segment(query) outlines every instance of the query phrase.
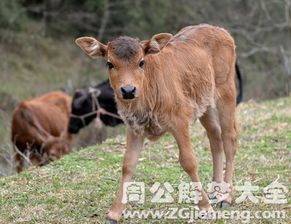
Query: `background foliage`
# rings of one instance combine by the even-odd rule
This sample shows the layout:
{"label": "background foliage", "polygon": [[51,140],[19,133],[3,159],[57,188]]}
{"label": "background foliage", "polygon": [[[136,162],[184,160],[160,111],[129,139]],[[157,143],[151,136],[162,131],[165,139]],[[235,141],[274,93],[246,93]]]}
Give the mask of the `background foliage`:
{"label": "background foliage", "polygon": [[[206,1],[200,0],[193,1],[189,0],[176,1],[172,0],[165,1],[160,0],[31,0],[3,0],[0,4],[0,32],[3,46],[8,44],[13,48],[16,42],[23,47],[26,38],[34,38],[43,43],[48,39],[52,39],[51,45],[61,41],[69,45],[51,52],[45,51],[50,49],[45,49],[37,53],[41,55],[52,54],[48,56],[47,66],[54,67],[50,59],[64,51],[72,57],[70,50],[75,48],[73,41],[75,37],[82,35],[92,35],[105,42],[119,35],[126,35],[138,37],[142,39],[147,38],[158,32],[168,32],[175,33],[184,26],[192,24],[208,23],[224,27],[230,31],[236,40],[239,63],[243,72],[245,83],[246,99],[252,98],[261,99],[272,98],[289,94],[291,71],[291,0],[260,0],[256,1],[246,0],[224,0],[220,1],[210,0]],[[7,32],[15,32],[28,35],[23,40],[18,40],[13,33],[8,37],[9,44],[6,38]],[[79,69],[86,70],[84,76],[90,76],[93,72],[84,68]],[[105,77],[103,70],[97,77]],[[73,82],[74,87],[80,81],[76,76],[77,82]],[[86,79],[85,84],[91,83]],[[26,48],[23,53],[28,53]],[[27,46],[32,48],[35,46]]]}

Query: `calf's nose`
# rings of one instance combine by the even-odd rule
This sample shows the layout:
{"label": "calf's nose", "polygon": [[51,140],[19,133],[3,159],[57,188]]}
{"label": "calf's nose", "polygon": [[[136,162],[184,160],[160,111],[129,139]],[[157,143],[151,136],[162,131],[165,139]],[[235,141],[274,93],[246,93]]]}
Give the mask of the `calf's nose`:
{"label": "calf's nose", "polygon": [[136,91],[136,87],[131,85],[127,85],[122,87],[121,86],[121,91],[123,99],[133,99],[135,96]]}

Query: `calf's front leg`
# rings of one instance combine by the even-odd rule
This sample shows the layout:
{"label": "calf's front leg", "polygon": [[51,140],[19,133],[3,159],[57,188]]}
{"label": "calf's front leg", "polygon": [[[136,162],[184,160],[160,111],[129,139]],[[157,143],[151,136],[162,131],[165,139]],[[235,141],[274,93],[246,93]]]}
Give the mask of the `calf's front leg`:
{"label": "calf's front leg", "polygon": [[136,136],[128,126],[127,133],[127,145],[123,163],[122,174],[121,182],[119,190],[115,199],[108,214],[107,219],[107,223],[117,223],[117,221],[121,218],[123,210],[126,208],[126,204],[122,203],[123,189],[124,184],[131,181],[132,177],[134,174],[138,159],[143,146],[144,138],[141,136]]}

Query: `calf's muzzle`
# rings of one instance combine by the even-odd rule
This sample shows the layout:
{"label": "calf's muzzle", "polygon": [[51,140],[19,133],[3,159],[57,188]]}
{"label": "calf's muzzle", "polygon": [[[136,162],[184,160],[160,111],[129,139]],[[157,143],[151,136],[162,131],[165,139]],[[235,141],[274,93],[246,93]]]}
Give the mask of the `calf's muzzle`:
{"label": "calf's muzzle", "polygon": [[123,99],[131,99],[135,98],[136,91],[136,87],[131,85],[127,85],[122,87],[121,86],[121,91]]}

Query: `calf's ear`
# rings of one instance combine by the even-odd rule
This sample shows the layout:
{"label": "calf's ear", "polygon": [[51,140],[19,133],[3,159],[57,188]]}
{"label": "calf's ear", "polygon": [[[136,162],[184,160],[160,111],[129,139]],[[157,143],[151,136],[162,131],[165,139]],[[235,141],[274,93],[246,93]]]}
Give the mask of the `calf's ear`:
{"label": "calf's ear", "polygon": [[92,58],[103,57],[106,55],[107,50],[107,46],[99,42],[99,41],[92,37],[80,37],[75,40],[75,42],[86,54]]}
{"label": "calf's ear", "polygon": [[173,35],[169,33],[160,33],[155,35],[149,40],[147,40],[141,41],[141,45],[144,50],[145,54],[154,54],[159,52],[164,47],[165,47],[172,37]]}

